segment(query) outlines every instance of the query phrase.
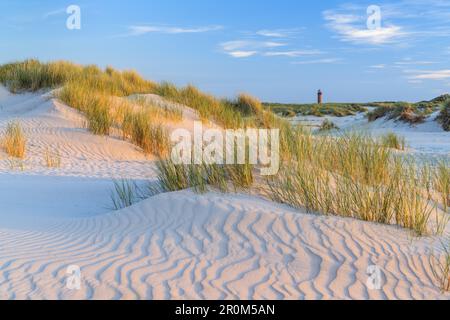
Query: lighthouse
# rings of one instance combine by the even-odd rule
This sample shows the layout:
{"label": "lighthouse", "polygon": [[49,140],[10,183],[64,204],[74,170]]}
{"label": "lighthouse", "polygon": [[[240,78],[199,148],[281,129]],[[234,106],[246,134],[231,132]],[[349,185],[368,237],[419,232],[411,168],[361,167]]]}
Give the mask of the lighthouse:
{"label": "lighthouse", "polygon": [[317,97],[318,104],[322,104],[323,100],[323,94],[321,90],[319,88],[318,92]]}

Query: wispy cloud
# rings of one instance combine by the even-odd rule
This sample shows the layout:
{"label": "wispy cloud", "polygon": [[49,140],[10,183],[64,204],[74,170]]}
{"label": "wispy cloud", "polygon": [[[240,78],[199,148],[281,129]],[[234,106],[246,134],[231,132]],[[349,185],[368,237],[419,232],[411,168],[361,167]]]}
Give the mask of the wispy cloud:
{"label": "wispy cloud", "polygon": [[147,34],[153,33],[166,34],[182,34],[203,33],[217,31],[224,28],[221,26],[216,26],[194,27],[184,27],[162,26],[140,25],[134,25],[128,27],[129,32],[121,36],[141,36]]}
{"label": "wispy cloud", "polygon": [[299,28],[294,28],[296,29],[276,29],[270,30],[266,29],[257,31],[256,35],[267,37],[276,38],[288,38],[293,37],[299,34],[303,29]]}
{"label": "wispy cloud", "polygon": [[319,64],[332,64],[337,63],[342,61],[342,59],[338,58],[326,58],[324,59],[309,60],[301,61],[297,61],[293,62],[293,64],[300,65]]}
{"label": "wispy cloud", "polygon": [[378,65],[374,65],[370,66],[370,68],[375,69],[382,69],[386,68],[386,65],[384,64],[376,64]]}
{"label": "wispy cloud", "polygon": [[416,66],[425,65],[429,65],[437,63],[437,62],[432,61],[420,60],[414,60],[410,58],[405,58],[400,61],[395,62],[394,64],[398,66]]}
{"label": "wispy cloud", "polygon": [[442,70],[434,70],[420,71],[416,71],[416,74],[413,75],[408,78],[411,80],[438,80],[442,81],[442,80],[446,81],[450,79],[450,69],[446,69]]}
{"label": "wispy cloud", "polygon": [[287,44],[282,42],[270,41],[241,40],[235,40],[221,43],[220,46],[223,52],[235,58],[244,58],[252,56],[259,54],[264,54],[265,51],[275,48],[282,47],[286,46]]}
{"label": "wispy cloud", "polygon": [[389,3],[384,3],[380,5],[381,13],[381,28],[372,30],[367,27],[367,6],[359,4],[350,4],[342,5],[336,8],[324,11],[323,16],[326,22],[327,27],[336,33],[337,38],[343,41],[359,44],[373,45],[398,44],[411,46],[412,42],[420,40],[426,40],[437,37],[446,38],[450,37],[450,26],[448,22],[450,19],[450,2],[443,0],[401,0]]}
{"label": "wispy cloud", "polygon": [[59,9],[47,12],[43,15],[43,19],[47,19],[54,16],[62,15],[66,13],[66,8],[61,8]]}
{"label": "wispy cloud", "polygon": [[245,58],[253,56],[259,53],[256,51],[231,51],[227,53],[234,58]]}
{"label": "wispy cloud", "polygon": [[349,14],[339,13],[333,10],[329,10],[322,13],[326,21],[328,27],[335,32],[340,40],[353,43],[360,44],[380,45],[393,43],[399,39],[405,37],[408,33],[400,26],[391,24],[375,29],[368,29],[364,17],[353,14]]}
{"label": "wispy cloud", "polygon": [[260,41],[240,40],[236,40],[234,41],[222,42],[221,47],[226,51],[231,51],[244,48],[249,49],[254,49],[271,48],[282,47],[287,45],[286,43],[270,41]]}
{"label": "wispy cloud", "polygon": [[277,56],[294,57],[317,55],[319,55],[325,53],[319,50],[293,50],[291,51],[274,51],[266,52],[265,51],[264,56],[273,57]]}

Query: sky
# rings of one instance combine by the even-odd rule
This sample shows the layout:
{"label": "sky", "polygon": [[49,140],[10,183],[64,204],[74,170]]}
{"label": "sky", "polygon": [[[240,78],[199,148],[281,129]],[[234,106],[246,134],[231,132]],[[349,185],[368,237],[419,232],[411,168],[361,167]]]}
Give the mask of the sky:
{"label": "sky", "polygon": [[[250,93],[267,102],[303,103],[315,101],[318,88],[322,90],[326,102],[407,101],[427,100],[450,91],[450,0],[348,1],[248,0],[244,1],[232,0],[74,0],[70,1],[54,0],[0,0],[0,64],[28,58],[37,58],[44,61],[67,60],[84,64],[110,65],[119,69],[134,69],[150,80],[174,82],[178,85],[194,84],[205,91],[221,97],[231,97],[242,92]],[[66,12],[71,4],[79,7],[80,28],[68,28],[66,24],[74,21],[73,11]]]}

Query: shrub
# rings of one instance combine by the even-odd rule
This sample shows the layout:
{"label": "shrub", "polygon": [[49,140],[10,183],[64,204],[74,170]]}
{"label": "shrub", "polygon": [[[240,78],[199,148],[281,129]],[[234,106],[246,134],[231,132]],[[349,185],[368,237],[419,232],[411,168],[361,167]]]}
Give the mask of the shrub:
{"label": "shrub", "polygon": [[26,138],[21,127],[19,123],[15,122],[12,122],[7,125],[6,130],[4,134],[3,141],[3,146],[5,150],[8,155],[13,157],[22,159],[25,157],[26,149]]}

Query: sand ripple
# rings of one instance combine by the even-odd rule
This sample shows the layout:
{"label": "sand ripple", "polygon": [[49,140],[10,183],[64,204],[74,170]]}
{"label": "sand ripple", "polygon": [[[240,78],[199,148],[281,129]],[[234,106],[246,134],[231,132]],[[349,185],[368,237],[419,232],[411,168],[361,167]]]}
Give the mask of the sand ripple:
{"label": "sand ripple", "polygon": [[[285,207],[247,196],[210,194],[201,196],[188,192],[161,195],[119,212],[90,218],[75,219],[48,226],[43,232],[0,230],[0,292],[2,298],[15,299],[289,299],[447,299],[434,287],[428,261],[432,240],[412,238],[408,232],[391,227],[364,223],[348,219],[304,215]],[[383,276],[382,290],[368,290],[366,268],[371,265],[380,266]],[[67,269],[68,265],[78,265],[83,273],[81,290],[66,289]]]}

